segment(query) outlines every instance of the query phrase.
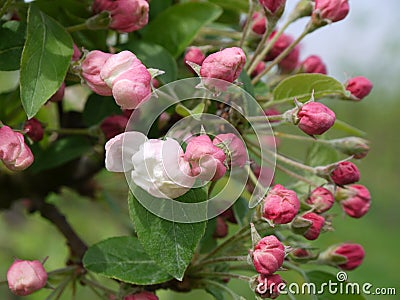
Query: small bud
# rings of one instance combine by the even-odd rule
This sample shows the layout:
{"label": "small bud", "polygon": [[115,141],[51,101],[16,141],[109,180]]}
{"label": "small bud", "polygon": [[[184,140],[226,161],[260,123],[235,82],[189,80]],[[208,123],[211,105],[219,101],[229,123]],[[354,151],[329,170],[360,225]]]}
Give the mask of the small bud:
{"label": "small bud", "polygon": [[205,58],[203,62],[200,70],[200,74],[203,79],[205,85],[212,89],[215,89],[221,91],[225,91],[229,84],[227,82],[226,84],[219,82],[217,83],[211,79],[218,79],[226,81],[230,83],[234,82],[239,76],[246,62],[246,57],[244,52],[241,48],[235,47],[231,48],[227,48],[215,53],[211,54]]}
{"label": "small bud", "polygon": [[308,57],[301,63],[301,71],[305,73],[312,73],[327,74],[327,70],[326,66],[319,56],[315,55],[312,55]]}
{"label": "small bud", "polygon": [[339,265],[339,267],[345,270],[352,270],[359,266],[362,262],[365,255],[365,251],[361,245],[357,244],[356,244],[345,243],[340,245],[334,249],[332,251],[333,254],[342,256],[346,258],[346,263],[342,264]]}
{"label": "small bud", "polygon": [[287,73],[289,73],[293,71],[297,68],[299,63],[300,49],[299,45],[296,45],[292,51],[278,63],[279,68],[284,72]]}
{"label": "small bud", "polygon": [[261,61],[256,65],[256,66],[254,70],[251,74],[251,78],[253,78],[260,74],[265,68],[266,66],[265,62]]}
{"label": "small bud", "polygon": [[73,54],[71,60],[72,61],[78,61],[80,58],[82,54],[78,47],[77,47],[75,43],[73,45],[73,51],[74,49]]}
{"label": "small bud", "polygon": [[259,0],[259,2],[263,7],[268,15],[277,15],[279,18],[280,14],[281,16],[285,7],[286,1],[286,0]]}
{"label": "small bud", "polygon": [[11,291],[16,295],[20,296],[24,296],[29,295],[36,291],[41,289],[46,285],[48,276],[41,262],[37,260],[32,261],[24,260],[15,260],[8,270],[7,277],[8,285]]}
{"label": "small bud", "polygon": [[138,30],[142,28],[148,23],[149,5],[146,0],[120,0],[116,1],[112,0],[94,0],[92,8],[93,8],[93,12],[97,14],[103,11],[110,11],[111,21],[108,28],[118,31],[127,33]]}
{"label": "small bud", "polygon": [[[273,60],[281,54],[294,40],[292,36],[283,33],[279,36],[269,52],[267,54],[265,58],[264,59],[265,61],[269,61]],[[274,37],[277,32],[275,31],[274,30],[268,38],[268,40],[270,40]]]}
{"label": "small bud", "polygon": [[360,173],[356,165],[353,163],[349,161],[343,161],[345,162],[340,162],[331,174],[331,177],[334,182],[338,185],[344,185],[354,183],[360,180]]}
{"label": "small bud", "polygon": [[355,99],[356,100],[360,100],[367,96],[373,88],[373,84],[366,78],[362,76],[360,76],[349,79],[345,85],[346,86],[346,90],[348,90]]}
{"label": "small bud", "polygon": [[256,245],[252,253],[252,257],[255,268],[257,272],[266,275],[271,275],[277,271],[282,265],[285,257],[285,248],[283,244],[273,235],[269,235],[261,239]]}
{"label": "small bud", "polygon": [[294,191],[285,188],[281,185],[277,184],[270,190],[267,196],[264,200],[263,205],[263,217],[271,221],[276,224],[285,224],[291,222],[299,211],[300,205],[299,199]]}
{"label": "small bud", "polygon": [[292,255],[296,257],[301,258],[309,257],[310,255],[309,251],[305,250],[307,249],[302,248],[298,248],[296,249],[292,252],[291,253]]}
{"label": "small bud", "polygon": [[65,92],[65,82],[63,82],[60,87],[56,92],[57,93],[53,94],[49,100],[49,101],[54,102],[59,102],[63,100]]}
{"label": "small bud", "polygon": [[370,207],[371,199],[370,193],[366,187],[358,184],[354,184],[347,187],[347,189],[343,188],[338,188],[335,195],[337,199],[340,203],[345,213],[351,217],[355,218],[359,218],[365,215],[368,211]]}
{"label": "small bud", "polygon": [[296,115],[299,119],[298,127],[304,132],[309,135],[318,135],[322,134],[332,127],[335,123],[336,117],[334,112],[324,105],[318,102],[308,102],[301,107]]}
{"label": "small bud", "polygon": [[220,216],[225,220],[231,223],[235,224],[239,223],[237,221],[233,210],[232,207],[223,212]]}
{"label": "small bud", "polygon": [[184,58],[184,62],[191,72],[194,72],[192,68],[187,62],[191,62],[201,66],[204,60],[205,60],[205,56],[203,52],[197,47],[189,47],[186,52]]}
{"label": "small bud", "polygon": [[255,289],[255,293],[256,293],[262,298],[269,298],[273,299],[277,298],[280,294],[280,291],[281,287],[284,283],[280,275],[276,274],[270,275],[259,274],[259,275],[256,280],[255,284],[257,285]]}
{"label": "small bud", "polygon": [[243,167],[248,160],[248,156],[246,148],[242,140],[234,134],[230,133],[225,134],[220,134],[214,137],[213,144],[225,151],[224,152],[228,160],[228,165],[232,166],[236,166]]}
{"label": "small bud", "polygon": [[335,139],[330,141],[330,144],[336,149],[347,155],[352,156],[357,159],[360,159],[365,157],[368,153],[370,149],[369,144],[368,146],[368,141],[362,138],[356,137],[345,137],[347,138]]}
{"label": "small bud", "polygon": [[264,15],[257,12],[253,14],[252,19],[252,31],[255,33],[259,35],[263,35],[265,33],[266,29],[266,23],[267,21]]}
{"label": "small bud", "polygon": [[317,187],[317,188],[313,190],[306,201],[309,204],[313,206],[315,212],[318,213],[322,213],[328,210],[333,206],[334,202],[334,196],[330,191],[325,188],[321,187]]}
{"label": "small bud", "polygon": [[197,176],[201,180],[207,181],[211,180],[212,181],[217,180],[224,176],[226,169],[224,163],[226,159],[226,156],[223,150],[215,146],[207,135],[201,135],[190,139],[187,145],[186,150],[184,157],[186,161],[190,162],[192,168],[192,172],[193,176]]}
{"label": "small bud", "polygon": [[114,115],[108,117],[104,119],[100,125],[100,127],[106,138],[108,140],[124,132],[128,123],[129,118],[125,116],[121,115]]}
{"label": "small bud", "polygon": [[91,90],[100,95],[105,96],[112,96],[112,90],[100,76],[100,72],[102,68],[106,62],[112,55],[111,53],[105,53],[99,50],[95,50],[88,53],[82,62],[81,66],[82,72],[82,76]]}
{"label": "small bud", "polygon": [[124,297],[124,300],[158,300],[159,298],[153,293],[146,291],[144,291],[139,293],[130,295]]}
{"label": "small bud", "polygon": [[29,138],[31,138],[33,141],[38,142],[42,140],[44,135],[44,130],[41,123],[35,118],[31,118],[31,119],[26,121],[24,125],[24,130]]}
{"label": "small bud", "polygon": [[321,26],[325,25],[331,22],[336,22],[342,20],[347,16],[349,11],[349,7],[348,0],[316,0],[314,9],[312,15],[312,19],[314,24]]}
{"label": "small bud", "polygon": [[313,240],[317,239],[320,233],[325,222],[325,218],[315,213],[311,212],[303,214],[303,215],[298,217],[293,221],[292,226],[293,231],[297,233],[302,234],[305,238],[309,240]]}
{"label": "small bud", "polygon": [[223,238],[227,236],[228,232],[228,226],[223,217],[218,216],[216,219],[216,227],[214,232],[213,235],[214,238]]}

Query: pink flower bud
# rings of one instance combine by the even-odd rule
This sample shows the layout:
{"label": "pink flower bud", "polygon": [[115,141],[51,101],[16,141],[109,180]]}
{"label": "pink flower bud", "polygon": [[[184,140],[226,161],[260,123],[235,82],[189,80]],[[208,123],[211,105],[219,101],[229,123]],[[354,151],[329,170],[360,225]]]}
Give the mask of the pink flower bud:
{"label": "pink flower bud", "polygon": [[309,204],[313,206],[316,213],[322,213],[328,210],[333,206],[334,202],[335,201],[334,196],[330,191],[325,188],[321,187],[318,187],[312,191],[310,195],[306,201]]}
{"label": "pink flower bud", "polygon": [[184,58],[184,62],[189,69],[190,71],[194,72],[191,66],[187,64],[187,62],[191,62],[201,66],[205,58],[205,56],[203,52],[197,47],[189,47],[186,52]]}
{"label": "pink flower bud", "polygon": [[312,17],[325,20],[329,20],[331,22],[336,22],[341,20],[345,18],[349,11],[349,7],[348,0],[315,0],[315,6]]}
{"label": "pink flower bud", "polygon": [[24,130],[29,138],[36,142],[43,140],[44,130],[41,123],[35,118],[33,118],[31,119],[26,121],[24,125]]}
{"label": "pink flower bud", "polygon": [[153,293],[146,291],[144,291],[139,293],[130,295],[124,297],[124,300],[158,300],[159,298]]}
{"label": "pink flower bud", "polygon": [[324,105],[318,102],[308,102],[301,107],[297,114],[299,120],[298,127],[304,132],[309,135],[318,135],[322,134],[332,127],[335,123],[336,117],[334,112]]}
{"label": "pink flower bud", "polygon": [[230,83],[234,82],[239,76],[246,62],[246,57],[244,52],[241,48],[235,47],[227,48],[218,52],[212,54],[206,57],[202,64],[200,71],[200,74],[204,81],[205,85],[215,89],[225,91],[229,83],[224,84],[219,82],[217,83],[211,79],[218,79],[226,81]]}
{"label": "pink flower bud", "polygon": [[266,66],[265,62],[261,61],[256,65],[256,66],[254,70],[251,74],[252,79],[253,78],[260,74],[265,68]]}
{"label": "pink flower bud", "polygon": [[201,135],[190,139],[187,145],[185,154],[184,159],[190,163],[192,167],[192,172],[193,176],[198,176],[198,178],[205,181],[212,180],[212,181],[217,180],[224,176],[226,169],[224,163],[226,159],[226,156],[223,150],[215,146],[207,135]]}
{"label": "pink flower bud", "polygon": [[100,76],[100,72],[102,68],[106,62],[113,54],[103,52],[98,50],[95,50],[88,53],[85,58],[82,62],[81,66],[82,72],[82,76],[85,80],[91,90],[100,95],[105,96],[111,96],[112,92],[111,88],[106,84]]}
{"label": "pink flower bud", "polygon": [[298,198],[295,192],[291,190],[285,188],[281,185],[277,184],[270,190],[267,196],[264,200],[263,207],[263,217],[274,222],[276,224],[285,224],[291,222],[298,212],[300,207],[300,203]]}
{"label": "pink flower bud", "polygon": [[344,200],[340,200],[340,203],[345,213],[351,217],[355,218],[359,218],[363,216],[368,212],[370,205],[371,201],[371,197],[369,191],[364,185],[355,184],[348,186],[347,190],[339,188],[336,193],[343,193],[348,195]]}
{"label": "pink flower bud", "polygon": [[8,270],[7,277],[8,285],[11,291],[16,295],[20,296],[24,296],[29,295],[38,290],[42,288],[46,285],[48,276],[41,262],[37,260],[32,261],[24,260],[15,260]]}
{"label": "pink flower bud", "polygon": [[333,147],[345,154],[349,155],[353,155],[354,158],[359,159],[365,157],[368,153],[370,149],[369,145],[367,140],[357,137],[345,137],[347,138],[343,138],[332,140],[332,143]]}
{"label": "pink flower bud", "polygon": [[121,106],[122,109],[136,109],[140,104],[148,99],[151,93],[151,76],[147,69],[133,53],[129,51],[123,51],[119,53],[112,55],[105,63],[101,70],[100,75],[101,79],[112,89],[112,94],[117,104]]}
{"label": "pink flower bud", "polygon": [[[264,59],[265,61],[269,61],[273,60],[283,52],[294,40],[292,36],[285,34],[281,34],[276,41],[272,47],[270,51],[269,51]],[[275,36],[276,32],[277,31],[273,31],[271,35],[270,35],[268,39],[270,40]]]}
{"label": "pink flower bud", "polygon": [[305,214],[301,216],[302,219],[310,221],[311,223],[310,227],[306,230],[303,234],[304,237],[309,240],[313,240],[317,239],[325,222],[325,218],[315,213],[311,212]]}
{"label": "pink flower bud", "polygon": [[78,61],[80,59],[81,55],[82,55],[80,50],[79,49],[74,42],[73,47],[73,51],[74,49],[73,54],[71,60],[72,61]]}
{"label": "pink flower bud", "polygon": [[335,168],[331,174],[331,177],[334,182],[338,185],[344,185],[354,183],[360,180],[360,173],[356,165],[353,163],[349,161],[343,161],[345,162],[340,162],[336,168]]}
{"label": "pink flower bud", "polygon": [[147,1],[143,0],[95,0],[93,3],[93,9],[94,13],[99,13],[103,11],[109,11],[111,16],[111,20],[109,28],[120,32],[126,32],[126,33],[138,30],[144,27],[148,22],[149,5]]}
{"label": "pink flower bud", "polygon": [[295,257],[302,258],[309,257],[310,255],[309,251],[305,250],[307,249],[302,248],[298,248],[294,250],[291,254],[295,256]]}
{"label": "pink flower bud", "polygon": [[276,274],[270,275],[259,274],[257,278],[257,286],[255,290],[256,293],[260,295],[261,298],[269,298],[274,299],[276,298],[280,295],[280,291],[284,284],[284,283],[280,275]]}
{"label": "pink flower bud", "polygon": [[371,82],[366,78],[362,76],[360,76],[349,79],[346,84],[346,90],[350,91],[350,93],[357,99],[355,100],[360,100],[367,96],[370,92],[371,91],[373,86]]}
{"label": "pink flower bud", "polygon": [[24,170],[30,166],[33,163],[34,159],[33,155],[29,147],[25,144],[24,137],[20,132],[14,132],[9,126],[4,126],[0,128],[0,158],[3,162],[7,168],[13,171],[19,171]]}
{"label": "pink flower bud", "polygon": [[114,115],[108,117],[104,119],[100,125],[100,127],[104,134],[107,140],[108,140],[114,137],[119,134],[124,132],[128,122],[129,118],[123,115]]}
{"label": "pink flower bud", "polygon": [[312,73],[327,74],[327,70],[326,66],[320,57],[316,55],[312,55],[308,57],[301,63],[301,68],[304,73]]}
{"label": "pink flower bud", "polygon": [[283,12],[284,7],[286,3],[286,0],[259,0],[260,4],[263,6],[266,11],[272,14],[274,14],[278,11],[280,10]]}
{"label": "pink flower bud", "polygon": [[231,223],[235,224],[239,223],[237,221],[233,210],[231,206],[230,208],[224,211],[220,216],[225,220]]}
{"label": "pink flower bud", "polygon": [[331,250],[333,251],[330,252],[335,255],[339,255],[346,258],[346,262],[344,264],[340,264],[338,265],[341,269],[348,270],[352,270],[358,267],[362,262],[364,258],[365,254],[365,252],[362,246],[358,244],[344,243]]}
{"label": "pink flower bud", "polygon": [[257,34],[259,35],[263,35],[265,33],[266,29],[266,23],[267,21],[264,15],[257,12],[253,14],[252,19],[253,23],[252,24],[252,31]]}
{"label": "pink flower bud", "polygon": [[214,238],[223,238],[227,236],[228,232],[228,226],[223,217],[218,216],[216,219],[216,227],[214,232],[213,235]]}
{"label": "pink flower bud", "polygon": [[283,244],[273,235],[269,235],[261,239],[254,248],[252,255],[254,265],[257,272],[261,274],[267,275],[271,275],[275,272],[282,266],[285,256],[285,248]]}
{"label": "pink flower bud", "polygon": [[244,145],[243,141],[234,134],[230,133],[225,134],[220,134],[216,136],[213,140],[213,144],[224,150],[225,154],[228,159],[228,164],[232,166],[236,166],[243,167],[248,160],[248,156],[245,145]]}
{"label": "pink flower bud", "polygon": [[[276,116],[281,114],[277,109],[273,108],[270,108],[266,110],[265,109],[264,114],[267,116]],[[268,122],[271,122],[269,123],[277,122],[279,121],[273,120]]]}
{"label": "pink flower bud", "polygon": [[57,93],[53,94],[49,100],[49,101],[54,102],[59,102],[63,100],[65,92],[65,82],[63,82],[60,87],[56,92]]}
{"label": "pink flower bud", "polygon": [[296,45],[292,51],[278,63],[279,68],[284,72],[289,73],[296,69],[299,63],[300,49],[299,45]]}

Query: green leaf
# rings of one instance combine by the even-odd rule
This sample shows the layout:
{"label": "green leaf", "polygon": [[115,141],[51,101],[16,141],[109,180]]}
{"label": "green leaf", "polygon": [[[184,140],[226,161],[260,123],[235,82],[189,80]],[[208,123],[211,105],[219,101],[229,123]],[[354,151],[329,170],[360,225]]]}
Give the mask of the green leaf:
{"label": "green leaf", "polygon": [[[324,294],[319,294],[318,292],[317,299],[320,300],[337,300],[335,299],[344,300],[363,300],[365,299],[363,295],[351,294],[345,294],[347,281],[341,282],[337,280],[336,275],[322,271],[317,271],[313,270],[315,271],[310,271],[306,272],[306,276],[308,277],[308,281],[315,284],[316,288],[316,292],[320,290],[322,285],[324,284]],[[344,293],[341,294],[337,293],[329,293],[329,282],[336,283],[336,287],[340,292],[340,286],[342,283]],[[362,284],[360,284],[360,292],[362,292]],[[349,286],[350,291],[352,291],[351,287]]]}
{"label": "green leaf", "polygon": [[249,202],[243,197],[239,197],[236,201],[232,207],[235,218],[239,225],[240,226],[242,227],[250,223],[249,216],[248,217],[249,209]]}
{"label": "green leaf", "polygon": [[346,133],[347,134],[356,136],[361,137],[365,137],[367,134],[363,131],[343,121],[336,119],[336,120],[333,126],[334,129],[342,131]]}
{"label": "green leaf", "polygon": [[192,2],[174,5],[165,10],[157,16],[155,20],[149,23],[147,27],[144,28],[144,38],[146,41],[156,43],[162,46],[166,49],[175,57],[179,56],[193,40],[200,29],[200,28],[216,19],[222,13],[222,9],[214,4],[203,2]]}
{"label": "green leaf", "polygon": [[337,152],[332,146],[324,144],[317,142],[315,142],[310,148],[308,151],[306,161],[305,163],[310,166],[322,166],[330,164],[338,161],[339,157]]}
{"label": "green leaf", "polygon": [[17,70],[20,68],[20,62],[22,50],[25,42],[25,38],[26,24],[22,22],[14,21],[10,21],[3,24],[0,29],[0,70],[4,71],[8,71]]}
{"label": "green leaf", "polygon": [[343,84],[331,77],[325,75],[319,74],[297,74],[289,77],[281,81],[276,87],[273,91],[274,101],[291,101],[295,98],[301,102],[309,101],[314,90],[314,96],[316,99],[327,96],[336,95],[345,95],[345,90]]}
{"label": "green leaf", "polygon": [[64,80],[73,52],[72,39],[62,26],[39,10],[36,6],[31,5],[28,12],[27,36],[22,54],[21,65],[21,76],[20,80],[21,96],[22,103],[28,118],[31,118],[37,113],[41,107],[58,89]]}
{"label": "green leaf", "polygon": [[[156,261],[156,263],[175,278],[182,281],[184,273],[192,258],[198,244],[204,234],[206,226],[206,222],[190,223],[179,223],[165,220],[155,215],[145,208],[135,197],[131,192],[129,198],[129,206],[130,214],[140,241],[149,256]],[[194,203],[205,201],[208,198],[206,192],[202,189],[192,189],[182,196],[174,200],[179,202]],[[146,201],[153,201],[163,207],[165,200],[153,197],[143,190],[137,187],[135,191],[135,195],[139,195],[141,199],[146,199]]]}
{"label": "green leaf", "polygon": [[115,102],[115,100],[111,97],[102,96],[95,94],[91,94],[88,98],[83,113],[83,119],[84,123],[88,126],[99,124],[102,120],[108,116],[115,114],[121,114],[121,110],[119,106]]}
{"label": "green leaf", "polygon": [[91,150],[91,145],[88,139],[78,136],[71,136],[56,141],[47,148],[43,150],[40,148],[34,148],[32,149],[35,159],[34,163],[32,165],[29,170],[35,173],[52,168],[63,165],[63,164],[79,157]]}
{"label": "green leaf", "polygon": [[156,77],[162,81],[162,82],[167,83],[177,80],[177,65],[175,60],[169,52],[163,47],[159,45],[153,43],[140,41],[132,41],[132,42],[121,46],[121,48],[129,50],[133,52],[142,62],[148,68],[154,68],[159,69],[165,71],[165,74]]}
{"label": "green leaf", "polygon": [[85,254],[83,261],[85,268],[98,274],[132,284],[143,285],[148,285],[161,283],[173,279],[170,275],[164,271],[148,256],[137,238],[133,237],[114,237],[100,242],[90,247]]}
{"label": "green leaf", "polygon": [[216,217],[212,219],[208,220],[205,232],[200,242],[200,253],[206,253],[210,252],[211,249],[213,249],[217,246],[217,242],[216,240],[213,236],[215,232],[216,226]]}
{"label": "green leaf", "polygon": [[209,0],[209,2],[213,3],[225,9],[233,10],[242,12],[246,12],[248,11],[249,1],[245,0],[232,0],[228,1],[224,0]]}
{"label": "green leaf", "polygon": [[238,79],[239,81],[243,83],[242,88],[252,96],[254,97],[254,88],[251,82],[251,80],[247,73],[244,71],[242,71]]}

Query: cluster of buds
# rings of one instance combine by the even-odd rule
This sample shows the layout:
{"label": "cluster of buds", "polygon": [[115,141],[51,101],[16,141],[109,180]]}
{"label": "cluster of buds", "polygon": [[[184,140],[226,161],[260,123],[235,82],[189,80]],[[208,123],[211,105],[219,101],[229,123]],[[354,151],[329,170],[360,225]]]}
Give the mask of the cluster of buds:
{"label": "cluster of buds", "polygon": [[131,51],[123,51],[117,54],[104,53],[98,50],[95,50],[88,53],[82,62],[81,67],[81,74],[88,85],[95,93],[105,96],[113,96],[117,104],[123,109],[136,109],[140,104],[148,99],[151,93],[151,86],[152,76],[146,68],[136,56]]}
{"label": "cluster of buds", "polygon": [[34,162],[34,157],[30,149],[26,143],[22,134],[13,130],[7,126],[2,126],[0,129],[0,159],[4,164],[7,168],[13,171],[19,171],[24,170],[30,166]]}

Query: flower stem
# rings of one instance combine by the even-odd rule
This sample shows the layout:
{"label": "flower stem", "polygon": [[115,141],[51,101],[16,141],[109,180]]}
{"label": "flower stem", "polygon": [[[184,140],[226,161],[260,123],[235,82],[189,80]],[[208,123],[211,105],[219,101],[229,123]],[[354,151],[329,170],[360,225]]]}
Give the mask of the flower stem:
{"label": "flower stem", "polygon": [[281,121],[285,118],[284,117],[283,115],[273,115],[269,116],[253,116],[245,118],[249,121],[256,122],[265,122],[266,120],[271,121]]}
{"label": "flower stem", "polygon": [[92,136],[96,136],[98,135],[92,132],[88,129],[74,128],[60,128],[58,129],[46,129],[45,131],[49,133],[55,133],[69,135],[85,135]]}
{"label": "flower stem", "polygon": [[245,281],[247,282],[251,280],[251,277],[239,274],[235,274],[227,272],[203,272],[199,273],[195,273],[193,277],[203,277],[208,278],[213,277],[234,278]]}
{"label": "flower stem", "polygon": [[204,27],[200,30],[200,34],[205,35],[209,35],[226,37],[237,40],[241,38],[242,36],[243,35],[239,32],[231,30],[225,30],[214,28],[208,27]]}
{"label": "flower stem", "polygon": [[251,27],[250,25],[252,21],[252,17],[255,10],[254,0],[248,0],[249,2],[249,8],[247,16],[247,21],[246,19],[245,25],[243,29],[242,34],[239,45],[239,47],[242,47],[251,29]]}
{"label": "flower stem", "polygon": [[86,23],[83,23],[79,24],[67,27],[66,30],[69,32],[74,32],[78,31],[87,30],[88,28]]}
{"label": "flower stem", "polygon": [[208,265],[217,264],[223,262],[240,262],[247,261],[247,256],[221,256],[223,257],[212,258],[205,260],[203,260],[199,263],[190,268],[191,270],[201,268],[204,266]]}
{"label": "flower stem", "polygon": [[237,295],[229,288],[223,284],[211,280],[203,279],[200,281],[207,285],[205,286],[212,285],[218,288],[219,289],[224,291],[229,294],[232,298],[232,299],[236,300],[239,299],[243,299]]}

